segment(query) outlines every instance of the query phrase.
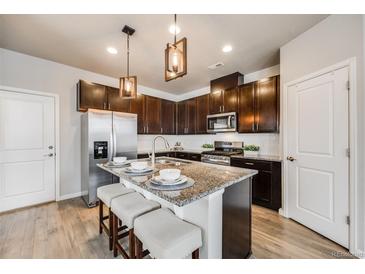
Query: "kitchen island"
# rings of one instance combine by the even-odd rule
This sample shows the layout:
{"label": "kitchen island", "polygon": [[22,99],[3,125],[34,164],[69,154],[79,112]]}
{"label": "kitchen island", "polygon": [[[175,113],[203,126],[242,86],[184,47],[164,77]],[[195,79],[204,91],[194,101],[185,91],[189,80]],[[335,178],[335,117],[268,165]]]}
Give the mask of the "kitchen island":
{"label": "kitchen island", "polygon": [[131,176],[125,173],[123,168],[112,168],[102,164],[97,165],[101,168],[119,177],[121,182],[127,187],[132,188],[144,195],[148,199],[154,200],[160,203],[162,207],[166,207],[172,210],[176,215],[182,219],[198,226],[202,229],[203,243],[200,253],[200,258],[244,258],[250,255],[251,251],[251,179],[258,172],[254,170],[182,160],[166,157],[156,158],[155,170],[158,175],[158,170],[166,168],[177,168],[181,170],[181,174],[191,178],[195,182],[193,186],[179,191],[160,191],[152,189],[146,183],[152,178],[153,174],[141,176]]}

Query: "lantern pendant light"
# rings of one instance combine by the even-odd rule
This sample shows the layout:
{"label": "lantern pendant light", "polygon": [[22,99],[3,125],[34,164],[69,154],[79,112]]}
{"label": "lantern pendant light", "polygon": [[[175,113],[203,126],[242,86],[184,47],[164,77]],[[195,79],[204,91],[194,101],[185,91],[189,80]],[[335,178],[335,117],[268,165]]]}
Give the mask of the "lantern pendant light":
{"label": "lantern pendant light", "polygon": [[120,80],[120,97],[127,99],[132,99],[136,97],[137,93],[137,77],[135,76],[130,76],[129,73],[129,54],[130,56],[129,47],[129,38],[135,31],[134,29],[126,25],[125,25],[121,32],[123,32],[127,34],[127,76],[125,77],[121,77]]}
{"label": "lantern pendant light", "polygon": [[176,37],[177,23],[176,25],[177,17],[175,13],[174,18],[174,43],[172,44],[168,43],[165,52],[165,80],[166,82],[183,76],[187,74],[187,40],[185,37],[178,41],[177,42]]}

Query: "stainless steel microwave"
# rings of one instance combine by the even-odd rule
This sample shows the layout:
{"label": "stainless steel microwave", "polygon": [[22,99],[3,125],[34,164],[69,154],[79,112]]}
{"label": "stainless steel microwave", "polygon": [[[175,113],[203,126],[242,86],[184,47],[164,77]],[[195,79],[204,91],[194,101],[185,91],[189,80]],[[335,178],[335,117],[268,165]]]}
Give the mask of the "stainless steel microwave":
{"label": "stainless steel microwave", "polygon": [[231,112],[229,113],[224,113],[209,115],[207,115],[207,131],[208,133],[229,132],[235,132],[237,129],[237,116],[235,112]]}

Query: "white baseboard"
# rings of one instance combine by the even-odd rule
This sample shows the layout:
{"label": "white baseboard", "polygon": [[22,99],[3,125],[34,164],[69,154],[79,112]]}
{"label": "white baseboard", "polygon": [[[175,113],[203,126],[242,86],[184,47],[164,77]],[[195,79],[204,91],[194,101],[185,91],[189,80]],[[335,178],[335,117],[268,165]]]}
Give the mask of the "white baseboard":
{"label": "white baseboard", "polygon": [[280,215],[286,218],[288,218],[288,215],[287,217],[283,209],[281,208],[280,207],[278,211],[279,215]]}
{"label": "white baseboard", "polygon": [[60,196],[59,200],[57,201],[59,201],[75,198],[80,197],[84,195],[86,193],[82,192],[76,192],[78,193],[73,193]]}
{"label": "white baseboard", "polygon": [[365,251],[363,251],[358,249],[355,254],[352,254],[355,256],[359,258],[360,259],[365,259]]}

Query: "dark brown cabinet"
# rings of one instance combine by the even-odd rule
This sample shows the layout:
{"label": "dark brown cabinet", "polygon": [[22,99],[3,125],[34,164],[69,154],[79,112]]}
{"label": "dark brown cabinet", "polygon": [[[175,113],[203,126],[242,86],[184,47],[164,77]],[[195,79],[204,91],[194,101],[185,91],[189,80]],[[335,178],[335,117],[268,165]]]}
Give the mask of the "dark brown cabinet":
{"label": "dark brown cabinet", "polygon": [[106,87],[107,95],[108,100],[107,98],[108,103],[107,105],[107,109],[110,110],[122,112],[130,112],[130,105],[131,101],[130,99],[126,99],[119,96],[119,89],[111,87]]}
{"label": "dark brown cabinet", "polygon": [[145,96],[145,119],[146,133],[149,134],[160,134],[161,132],[161,99],[154,97],[149,96]]}
{"label": "dark brown cabinet", "polygon": [[279,76],[275,76],[252,83],[246,84],[239,87],[238,92],[238,109],[239,117],[238,122],[239,124],[238,129],[240,133],[255,133],[278,132],[279,128],[279,96],[280,92],[279,87]]}
{"label": "dark brown cabinet", "polygon": [[196,98],[192,98],[192,99],[187,100],[177,103],[177,134],[195,134],[196,130]]}
{"label": "dark brown cabinet", "polygon": [[161,134],[175,134],[175,102],[170,101],[166,100],[161,100]]}
{"label": "dark brown cabinet", "polygon": [[206,134],[207,132],[207,116],[209,113],[209,95],[204,95],[196,98],[196,134]]}
{"label": "dark brown cabinet", "polygon": [[145,95],[137,93],[137,97],[133,99],[131,99],[130,106],[130,112],[133,113],[137,114],[137,133],[140,134],[144,134],[146,133],[145,118],[145,102],[144,104],[145,99]]}
{"label": "dark brown cabinet", "polygon": [[252,186],[252,199],[253,203],[262,206],[272,209],[277,210],[281,207],[281,162],[258,160],[247,159],[241,158],[237,158],[231,157],[231,165],[233,166],[258,170],[258,174],[253,177]]}
{"label": "dark brown cabinet", "polygon": [[95,109],[107,109],[108,104],[107,99],[108,99],[107,95],[106,86],[80,80],[77,85],[77,110],[84,112],[90,108]]}
{"label": "dark brown cabinet", "polygon": [[223,101],[223,97],[224,91],[222,90],[218,90],[220,91],[215,91],[210,93],[209,104],[210,104],[209,109],[209,113],[211,114],[215,114],[223,112],[222,109]]}

